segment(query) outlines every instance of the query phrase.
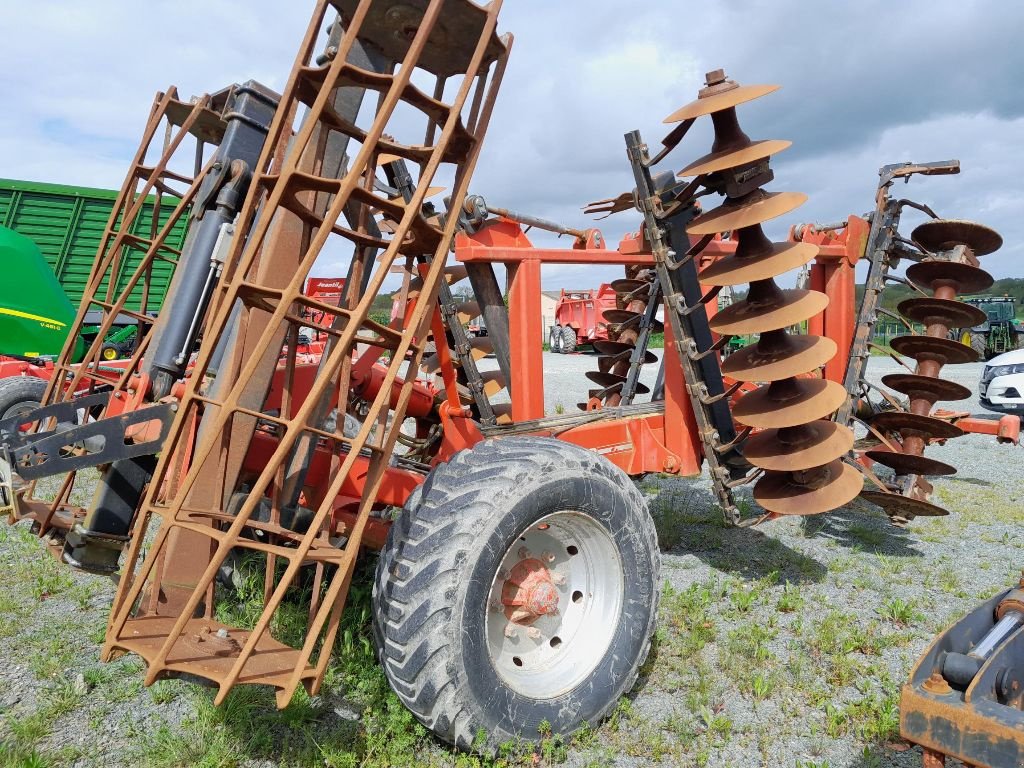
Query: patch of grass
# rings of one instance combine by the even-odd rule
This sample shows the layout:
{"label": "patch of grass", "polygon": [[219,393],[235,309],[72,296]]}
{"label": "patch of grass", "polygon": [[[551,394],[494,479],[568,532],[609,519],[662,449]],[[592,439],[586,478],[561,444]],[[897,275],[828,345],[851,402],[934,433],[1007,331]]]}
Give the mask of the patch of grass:
{"label": "patch of grass", "polygon": [[894,598],[885,603],[880,610],[881,615],[886,619],[900,626],[906,626],[924,619],[924,615],[917,611],[915,604],[899,598]]}
{"label": "patch of grass", "polygon": [[666,551],[675,549],[686,540],[687,527],[696,522],[692,511],[694,496],[694,490],[670,487],[660,489],[660,493],[649,503],[650,513],[658,535],[659,548]]}
{"label": "patch of grass", "polygon": [[786,613],[790,613],[798,611],[804,606],[805,599],[798,584],[786,582],[776,604],[776,608],[779,612]]}
{"label": "patch of grass", "polygon": [[715,638],[715,624],[710,609],[719,597],[714,593],[715,586],[706,583],[692,585],[684,591],[677,591],[667,584],[663,591],[661,611],[665,628],[674,630],[672,638],[672,650],[685,659],[696,654]]}
{"label": "patch of grass", "polygon": [[878,528],[859,523],[854,523],[848,526],[847,531],[849,536],[865,546],[871,548],[878,548],[886,541],[886,534]]}

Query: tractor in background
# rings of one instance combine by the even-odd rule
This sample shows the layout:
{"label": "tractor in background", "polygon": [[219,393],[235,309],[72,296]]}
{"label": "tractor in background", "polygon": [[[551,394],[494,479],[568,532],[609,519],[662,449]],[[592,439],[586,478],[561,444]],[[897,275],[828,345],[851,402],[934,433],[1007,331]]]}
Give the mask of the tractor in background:
{"label": "tractor in background", "polygon": [[966,297],[965,302],[980,309],[986,316],[986,320],[975,327],[960,329],[960,342],[970,346],[986,360],[990,359],[1000,354],[1017,349],[1024,338],[1024,328],[1016,323],[1016,299],[1009,296]]}

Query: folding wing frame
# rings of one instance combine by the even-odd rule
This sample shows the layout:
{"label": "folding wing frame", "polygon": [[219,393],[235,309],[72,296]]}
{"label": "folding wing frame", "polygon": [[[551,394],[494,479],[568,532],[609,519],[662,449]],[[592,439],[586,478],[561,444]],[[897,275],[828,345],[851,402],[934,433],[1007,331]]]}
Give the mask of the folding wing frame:
{"label": "folding wing frame", "polygon": [[[500,0],[483,7],[469,0],[320,0],[291,74],[238,224],[226,275],[194,369],[137,520],[108,628],[104,657],[129,650],[148,662],[147,685],[168,674],[189,673],[215,682],[219,704],[236,683],[274,685],[279,707],[287,705],[300,683],[313,693],[321,684],[338,629],[348,587],[371,513],[382,506],[379,495],[412,394],[457,217],[425,218],[421,207],[436,176],[451,179],[451,210],[457,210],[466,193],[512,41],[495,35]],[[252,627],[234,627],[218,620],[218,573],[243,551],[266,562],[264,605]],[[374,322],[368,314],[393,264],[401,257],[422,262],[422,288],[403,329]],[[340,250],[349,263],[341,306],[328,305],[302,292],[317,258],[336,259]],[[402,157],[420,170],[411,200],[392,199],[376,191],[376,170],[382,154]],[[315,328],[329,337],[313,376],[296,361],[298,328],[316,324],[316,317],[334,317],[330,325]],[[384,370],[383,381],[361,406],[359,430],[343,429],[360,374],[376,363]],[[309,614],[303,638],[288,645],[274,619],[287,595],[291,608],[299,595]],[[322,64],[314,58],[314,43],[332,9],[338,11],[344,33]],[[340,89],[376,93],[375,103],[362,106],[356,120],[336,109]],[[352,159],[333,175],[324,149],[342,135]],[[344,487],[359,487],[352,515],[340,521],[334,503]],[[354,63],[356,50],[380,51],[388,62],[371,70]],[[426,124],[423,143],[405,140],[411,118]],[[312,457],[327,454],[330,467],[310,480]],[[377,211],[396,224],[393,233],[381,234],[372,216]],[[268,447],[256,467],[246,460],[258,443]],[[145,533],[156,517],[161,524],[149,545]],[[429,94],[415,83],[433,85]],[[292,128],[304,106],[304,120]]]}

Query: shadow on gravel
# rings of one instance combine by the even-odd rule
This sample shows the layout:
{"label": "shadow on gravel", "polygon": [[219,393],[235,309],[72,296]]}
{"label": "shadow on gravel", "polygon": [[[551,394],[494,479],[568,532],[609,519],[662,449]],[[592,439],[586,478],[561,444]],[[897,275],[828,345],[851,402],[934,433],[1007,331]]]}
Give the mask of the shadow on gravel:
{"label": "shadow on gravel", "polygon": [[821,582],[827,573],[827,567],[756,528],[736,528],[727,524],[712,495],[705,490],[689,485],[663,485],[657,489],[657,495],[649,498],[649,507],[657,529],[660,547],[665,552],[677,555],[692,554],[716,570],[749,579],[760,579],[776,573],[779,582]]}
{"label": "shadow on gravel", "polygon": [[809,538],[828,538],[842,546],[888,556],[905,557],[922,557],[923,553],[916,549],[914,537],[905,530],[891,525],[886,517],[869,506],[855,503],[824,515],[802,518],[800,522],[803,535]]}

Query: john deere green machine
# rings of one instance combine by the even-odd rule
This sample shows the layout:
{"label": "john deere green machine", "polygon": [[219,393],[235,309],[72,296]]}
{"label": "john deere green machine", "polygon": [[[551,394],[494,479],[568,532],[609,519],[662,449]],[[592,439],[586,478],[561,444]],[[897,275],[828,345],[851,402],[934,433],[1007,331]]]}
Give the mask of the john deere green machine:
{"label": "john deere green machine", "polygon": [[[31,359],[56,357],[62,350],[71,324],[75,316],[75,309],[38,247],[31,239],[5,227],[0,227],[0,263],[4,264],[5,278],[0,284],[0,355]],[[76,343],[76,359],[85,353],[85,340],[80,337]]]}
{"label": "john deere green machine", "polygon": [[1016,307],[1014,298],[1007,296],[982,296],[962,299],[967,303],[975,306],[986,313],[986,321],[980,325],[969,329],[961,329],[961,342],[970,346],[986,360],[1008,351],[1016,350],[1024,339],[1024,329],[1017,324],[1015,318]]}

